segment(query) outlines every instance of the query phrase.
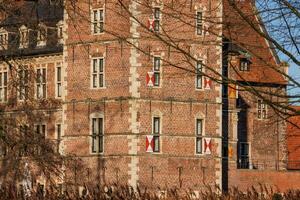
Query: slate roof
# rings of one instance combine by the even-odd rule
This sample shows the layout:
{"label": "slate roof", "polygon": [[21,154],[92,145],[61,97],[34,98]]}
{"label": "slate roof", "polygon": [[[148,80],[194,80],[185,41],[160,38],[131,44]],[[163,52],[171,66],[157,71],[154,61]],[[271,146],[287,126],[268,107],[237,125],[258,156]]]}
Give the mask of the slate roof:
{"label": "slate roof", "polygon": [[[275,51],[273,46],[264,38],[257,33],[252,27],[244,21],[234,9],[229,6],[227,0],[225,0],[223,12],[224,16],[224,37],[230,41],[227,50],[235,53],[240,54],[240,51],[244,51],[251,55],[250,62],[251,60],[250,71],[240,71],[237,69],[238,73],[234,77],[239,81],[245,81],[249,82],[258,83],[279,84],[286,85],[287,82],[282,74],[277,70],[280,70],[280,61]],[[255,9],[248,1],[243,2],[245,3],[240,3],[241,7],[240,8],[251,20],[254,25],[258,27],[261,31],[267,34],[267,32],[261,20],[253,16]]]}
{"label": "slate roof", "polygon": [[[0,54],[10,56],[32,56],[40,54],[46,54],[61,53],[63,49],[62,45],[58,44],[57,29],[57,23],[63,19],[63,5],[58,3],[54,4],[50,3],[50,0],[34,0],[29,1],[24,1],[14,2],[14,6],[11,6],[6,12],[5,18],[0,21],[0,27],[4,28],[9,33],[8,38],[8,48],[5,50],[0,50]],[[19,28],[24,24],[29,30],[29,48],[19,49]],[[37,46],[37,35],[39,24],[44,24],[47,28],[47,42],[45,46]]]}

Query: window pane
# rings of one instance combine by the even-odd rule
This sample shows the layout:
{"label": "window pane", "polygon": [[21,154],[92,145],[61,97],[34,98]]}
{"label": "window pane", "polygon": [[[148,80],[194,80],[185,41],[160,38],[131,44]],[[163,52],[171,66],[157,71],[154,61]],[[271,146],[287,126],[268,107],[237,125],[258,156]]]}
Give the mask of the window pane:
{"label": "window pane", "polygon": [[57,124],[57,139],[60,140],[61,138],[61,124]]}
{"label": "window pane", "polygon": [[103,59],[99,59],[99,72],[103,72]]}
{"label": "window pane", "polygon": [[197,25],[197,34],[200,35],[202,34],[202,25]]}
{"label": "window pane", "polygon": [[97,23],[93,23],[93,29],[94,33],[97,33],[98,32]]}
{"label": "window pane", "polygon": [[57,67],[57,82],[60,82],[61,80],[61,67]]}
{"label": "window pane", "polygon": [[154,119],[154,125],[153,130],[154,128],[154,134],[160,134],[160,118],[156,117]]}
{"label": "window pane", "polygon": [[102,135],[103,133],[103,118],[98,118],[98,125],[99,129],[98,132],[99,130],[98,135]]}
{"label": "window pane", "polygon": [[202,72],[202,61],[197,61],[197,67],[196,65],[197,70],[197,74],[198,73]]}
{"label": "window pane", "polygon": [[154,82],[154,86],[159,86],[160,84],[160,73],[159,72],[155,72],[154,75],[155,81]]}
{"label": "window pane", "polygon": [[97,73],[97,59],[93,59],[93,73]]}
{"label": "window pane", "polygon": [[154,23],[154,31],[159,31],[160,25],[160,21],[159,20],[155,20]]}
{"label": "window pane", "polygon": [[258,100],[258,109],[261,109],[261,102],[262,104],[261,100]]}
{"label": "window pane", "polygon": [[105,23],[101,22],[99,24],[99,31],[101,34],[104,30],[104,24]]}
{"label": "window pane", "polygon": [[97,10],[94,10],[93,15],[93,21],[97,21],[98,17],[97,18],[98,14],[97,16],[98,13]]}
{"label": "window pane", "polygon": [[100,16],[98,17],[100,17],[100,21],[103,21],[104,19],[104,15],[103,10],[98,11],[100,12]]}
{"label": "window pane", "polygon": [[202,88],[202,76],[198,75],[197,76],[196,80],[197,84],[197,88],[199,89]]}
{"label": "window pane", "polygon": [[93,88],[96,88],[97,86],[97,75],[94,74],[93,77]]}
{"label": "window pane", "polygon": [[104,85],[104,83],[103,74],[100,74],[99,77],[99,87],[103,87]]}
{"label": "window pane", "polygon": [[98,148],[100,153],[103,152],[103,136],[100,136],[99,139]]}
{"label": "window pane", "polygon": [[93,135],[97,135],[98,133],[98,127],[97,120],[98,119],[94,118],[92,119],[92,123]]}
{"label": "window pane", "polygon": [[196,128],[196,134],[198,135],[202,135],[202,120],[201,119],[197,119],[196,122],[197,123]]}
{"label": "window pane", "polygon": [[202,12],[197,12],[197,24],[201,24],[202,22]]}
{"label": "window pane", "polygon": [[261,110],[258,110],[258,118],[261,119]]}
{"label": "window pane", "polygon": [[197,137],[196,140],[196,153],[202,153],[202,138]]}
{"label": "window pane", "polygon": [[159,138],[161,137],[157,136],[155,136],[153,137],[154,143],[154,147],[153,151],[155,152],[159,152],[160,150],[160,143]]}
{"label": "window pane", "polygon": [[160,8],[155,8],[154,11],[154,15],[155,19],[159,19],[160,17]]}
{"label": "window pane", "polygon": [[43,94],[42,92],[43,96],[42,94],[43,98],[46,98],[46,85],[44,83],[43,88]]}
{"label": "window pane", "polygon": [[262,113],[262,118],[266,119],[267,117],[267,115],[266,110],[263,110]]}
{"label": "window pane", "polygon": [[7,86],[7,72],[4,72],[3,76],[4,74],[3,81],[3,85],[6,86]]}
{"label": "window pane", "polygon": [[97,145],[96,147],[97,141],[97,136],[92,136],[92,151],[93,153],[97,152]]}
{"label": "window pane", "polygon": [[61,97],[61,83],[58,83],[57,86],[57,96],[60,97]]}
{"label": "window pane", "polygon": [[160,71],[160,58],[159,57],[155,57],[154,60],[154,70],[156,71]]}
{"label": "window pane", "polygon": [[46,74],[46,70],[45,67],[42,71],[42,82],[45,83],[46,83],[46,77],[47,79]]}

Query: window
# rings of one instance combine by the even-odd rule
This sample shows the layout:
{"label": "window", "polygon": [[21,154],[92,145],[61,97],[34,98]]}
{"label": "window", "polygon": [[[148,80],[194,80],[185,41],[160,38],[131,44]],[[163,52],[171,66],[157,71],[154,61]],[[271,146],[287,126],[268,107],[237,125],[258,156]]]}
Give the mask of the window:
{"label": "window", "polygon": [[156,7],[155,9],[154,7],[154,30],[155,32],[159,32],[160,30],[160,23],[161,15],[160,8]]}
{"label": "window", "polygon": [[202,89],[202,74],[203,62],[201,61],[197,61],[196,68],[196,89]]}
{"label": "window", "polygon": [[60,148],[61,136],[62,129],[61,128],[61,124],[56,124],[56,132],[57,146],[57,151],[59,154],[60,150],[59,152]]}
{"label": "window", "polygon": [[249,71],[250,69],[250,61],[248,59],[244,58],[240,59],[240,71]]}
{"label": "window", "polygon": [[240,142],[239,145],[239,168],[245,169],[249,168],[249,144],[245,142]]}
{"label": "window", "polygon": [[56,67],[56,97],[60,98],[61,96],[62,98],[62,70],[61,63],[58,63]]}
{"label": "window", "polygon": [[105,32],[104,31],[104,13],[103,9],[96,9],[98,10],[93,10],[92,13],[92,30],[93,34],[97,34]]}
{"label": "window", "polygon": [[203,120],[201,119],[196,119],[196,153],[198,154],[202,154],[202,145],[203,129]]}
{"label": "window", "polygon": [[7,72],[3,71],[1,72],[0,73],[0,102],[6,102],[8,97],[8,92],[7,88],[8,82],[8,76]]}
{"label": "window", "polygon": [[161,128],[161,124],[160,117],[153,117],[153,137],[154,143],[153,152],[160,152],[160,140]]}
{"label": "window", "polygon": [[61,44],[63,43],[63,21],[59,21],[57,24],[57,33],[58,43]]}
{"label": "window", "polygon": [[47,33],[47,29],[44,25],[40,25],[39,28],[38,32],[37,33],[37,46],[45,46],[46,44]]}
{"label": "window", "polygon": [[[38,124],[36,125],[35,126],[35,135],[36,133],[35,137],[36,137],[38,141],[42,141],[46,139],[46,125],[44,124]],[[39,144],[38,142],[36,145],[35,152],[35,154],[40,155],[41,155],[42,151],[41,145],[42,143]]]}
{"label": "window", "polygon": [[103,153],[103,141],[104,129],[103,118],[92,118],[92,153]]}
{"label": "window", "polygon": [[155,81],[154,82],[154,86],[160,87],[158,86],[160,86],[161,70],[161,58],[159,57],[154,57],[154,61],[153,66],[154,77]]}
{"label": "window", "polygon": [[197,35],[202,35],[203,29],[203,13],[199,11],[196,13],[196,31]]}
{"label": "window", "polygon": [[18,71],[19,85],[19,90],[18,94],[19,100],[23,100],[28,98],[29,88],[29,75],[28,71],[25,66],[25,68],[21,69]]}
{"label": "window", "polygon": [[28,146],[29,136],[30,138],[29,133],[29,126],[27,125],[20,125],[19,128],[20,141],[21,140],[19,143],[21,144],[19,150],[19,155],[22,156],[28,156],[28,155],[30,152],[30,147]]}
{"label": "window", "polygon": [[47,98],[46,97],[46,68],[39,68],[38,70],[37,68],[36,77],[36,95],[37,99]]}
{"label": "window", "polygon": [[6,49],[8,44],[8,32],[2,28],[0,30],[0,49]]}
{"label": "window", "polygon": [[260,100],[258,100],[258,108],[257,115],[258,119],[266,119],[267,117],[267,105],[264,101]]}
{"label": "window", "polygon": [[29,43],[29,39],[28,36],[29,38],[29,33],[28,29],[24,26],[23,25],[20,29],[19,33],[20,35],[20,44],[19,48],[28,48]]}
{"label": "window", "polygon": [[103,88],[104,86],[104,59],[102,58],[94,58],[92,61],[92,88]]}

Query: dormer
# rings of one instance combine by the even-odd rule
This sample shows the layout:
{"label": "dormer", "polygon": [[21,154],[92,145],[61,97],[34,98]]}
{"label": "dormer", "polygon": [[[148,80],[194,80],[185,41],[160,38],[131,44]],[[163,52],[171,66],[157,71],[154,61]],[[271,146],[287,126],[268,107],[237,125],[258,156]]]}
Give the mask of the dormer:
{"label": "dormer", "polygon": [[0,29],[0,50],[4,50],[7,49],[8,45],[8,31],[6,31],[2,26]]}
{"label": "dormer", "polygon": [[42,23],[41,22],[38,26],[37,35],[37,47],[39,47],[46,46],[47,40],[47,26]]}
{"label": "dormer", "polygon": [[63,44],[63,21],[62,20],[58,22],[57,25],[57,32],[58,44]]}
{"label": "dormer", "polygon": [[19,39],[20,45],[19,43],[19,48],[28,48],[29,44],[29,32],[28,28],[24,25],[22,25],[19,29],[19,35],[20,41]]}

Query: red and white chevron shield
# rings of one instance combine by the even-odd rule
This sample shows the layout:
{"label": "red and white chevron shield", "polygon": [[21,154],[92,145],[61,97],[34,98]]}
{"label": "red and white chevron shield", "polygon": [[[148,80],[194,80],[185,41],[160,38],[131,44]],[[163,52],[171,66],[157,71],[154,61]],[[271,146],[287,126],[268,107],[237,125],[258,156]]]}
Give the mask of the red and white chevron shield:
{"label": "red and white chevron shield", "polygon": [[206,77],[205,76],[204,83],[204,89],[209,90],[211,89],[212,85],[212,80],[210,78]]}
{"label": "red and white chevron shield", "polygon": [[152,87],[154,86],[155,79],[154,74],[153,72],[148,72],[146,78],[146,80],[147,86]]}
{"label": "red and white chevron shield", "polygon": [[146,135],[146,152],[151,152],[149,153],[153,152],[154,147],[154,143],[153,136],[152,135],[148,135],[147,137]]}
{"label": "red and white chevron shield", "polygon": [[204,154],[211,154],[212,150],[212,143],[211,138],[204,138],[204,144],[203,148],[205,148],[203,150]]}

